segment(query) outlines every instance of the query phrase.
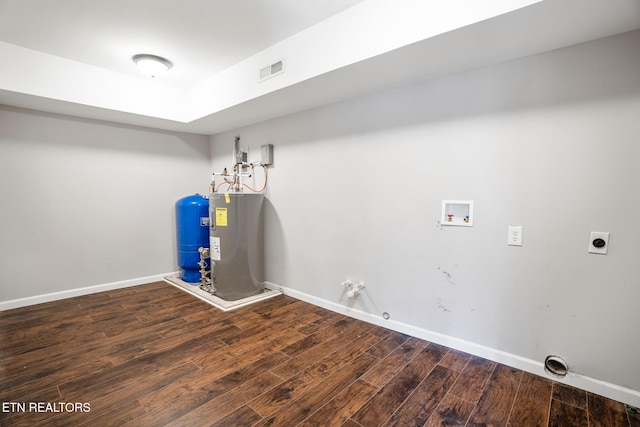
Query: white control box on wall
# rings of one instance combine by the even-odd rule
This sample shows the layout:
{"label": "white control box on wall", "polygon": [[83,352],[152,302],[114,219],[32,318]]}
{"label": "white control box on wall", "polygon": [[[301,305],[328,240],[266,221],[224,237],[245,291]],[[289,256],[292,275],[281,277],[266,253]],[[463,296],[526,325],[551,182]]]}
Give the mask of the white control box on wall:
{"label": "white control box on wall", "polygon": [[442,205],[441,224],[448,226],[472,226],[473,222],[473,201],[467,200],[443,200]]}

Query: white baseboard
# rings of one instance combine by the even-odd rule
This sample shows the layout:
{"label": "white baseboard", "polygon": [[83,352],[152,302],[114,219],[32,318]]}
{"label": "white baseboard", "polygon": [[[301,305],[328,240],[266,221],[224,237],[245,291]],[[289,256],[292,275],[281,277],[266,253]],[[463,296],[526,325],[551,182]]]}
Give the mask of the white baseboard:
{"label": "white baseboard", "polygon": [[534,360],[435,332],[390,319],[386,320],[380,316],[373,315],[357,309],[329,301],[292,289],[265,281],[265,286],[270,289],[280,290],[284,294],[329,310],[370,323],[441,345],[490,360],[568,385],[575,387],[636,407],[640,407],[640,391],[630,389],[582,375],[570,372],[565,377],[559,378],[546,373],[543,362]]}
{"label": "white baseboard", "polygon": [[163,281],[165,276],[176,274],[175,272],[137,278],[97,285],[73,289],[56,292],[0,302],[0,311],[23,307],[43,303],[100,292],[128,287],[159,281]]}

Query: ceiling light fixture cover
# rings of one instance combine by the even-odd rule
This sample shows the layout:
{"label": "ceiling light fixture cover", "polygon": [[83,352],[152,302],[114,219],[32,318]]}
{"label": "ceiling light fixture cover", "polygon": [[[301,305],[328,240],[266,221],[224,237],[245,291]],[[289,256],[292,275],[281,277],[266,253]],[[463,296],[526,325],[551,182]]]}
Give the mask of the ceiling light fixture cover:
{"label": "ceiling light fixture cover", "polygon": [[132,57],[134,62],[143,73],[149,76],[154,77],[161,75],[165,73],[172,67],[172,63],[168,60],[164,58],[155,55],[147,54],[138,54]]}

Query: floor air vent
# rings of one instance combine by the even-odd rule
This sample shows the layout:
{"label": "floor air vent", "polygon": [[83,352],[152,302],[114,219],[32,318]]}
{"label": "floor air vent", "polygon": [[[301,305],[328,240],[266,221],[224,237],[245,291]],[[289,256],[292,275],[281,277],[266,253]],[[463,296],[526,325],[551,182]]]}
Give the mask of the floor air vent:
{"label": "floor air vent", "polygon": [[281,60],[259,70],[259,80],[260,82],[281,74],[284,73],[284,62]]}

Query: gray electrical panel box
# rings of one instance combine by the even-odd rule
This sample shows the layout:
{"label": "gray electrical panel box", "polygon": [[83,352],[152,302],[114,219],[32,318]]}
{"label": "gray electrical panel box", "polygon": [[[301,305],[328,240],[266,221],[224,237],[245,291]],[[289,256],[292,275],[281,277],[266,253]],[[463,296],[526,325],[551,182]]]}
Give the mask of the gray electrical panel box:
{"label": "gray electrical panel box", "polygon": [[242,163],[246,163],[247,161],[247,153],[242,151],[240,151],[236,153],[236,158],[235,160],[236,164]]}
{"label": "gray electrical panel box", "polygon": [[261,146],[261,155],[262,159],[261,162],[263,165],[268,166],[273,164],[273,145],[271,144],[266,144]]}

